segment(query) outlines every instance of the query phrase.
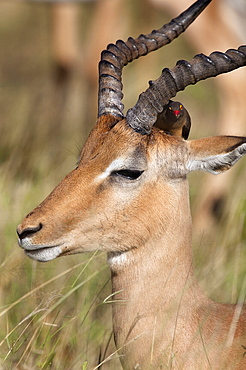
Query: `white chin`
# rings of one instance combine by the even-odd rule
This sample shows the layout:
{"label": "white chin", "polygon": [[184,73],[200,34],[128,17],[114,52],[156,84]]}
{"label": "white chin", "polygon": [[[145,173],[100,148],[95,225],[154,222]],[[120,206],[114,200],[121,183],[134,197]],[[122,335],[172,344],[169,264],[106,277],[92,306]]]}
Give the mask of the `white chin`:
{"label": "white chin", "polygon": [[34,250],[25,250],[25,254],[32,259],[36,260],[40,262],[46,262],[56,258],[57,257],[62,253],[61,247],[57,246],[53,247],[46,247]]}

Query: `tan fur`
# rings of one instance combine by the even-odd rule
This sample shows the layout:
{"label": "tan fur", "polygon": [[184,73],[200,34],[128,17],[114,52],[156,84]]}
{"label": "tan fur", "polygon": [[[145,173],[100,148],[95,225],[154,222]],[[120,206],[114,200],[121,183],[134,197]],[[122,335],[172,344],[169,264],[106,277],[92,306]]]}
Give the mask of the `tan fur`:
{"label": "tan fur", "polygon": [[[18,228],[20,244],[28,254],[29,247],[48,248],[59,246],[63,255],[100,249],[109,252],[109,263],[112,273],[112,283],[114,295],[113,312],[113,322],[115,339],[124,369],[246,369],[246,361],[244,357],[246,342],[246,312],[245,307],[215,303],[206,297],[200,289],[195,279],[192,265],[191,236],[192,231],[187,180],[186,175],[191,169],[194,161],[209,161],[216,156],[221,161],[228,152],[239,158],[246,150],[245,138],[226,137],[208,138],[190,142],[166,134],[158,129],[153,129],[150,135],[142,135],[135,132],[128,126],[125,120],[118,122],[114,117],[102,116],[92,132],[82,152],[78,168],[71,172],[37,208],[27,216]],[[143,172],[139,179],[133,181],[116,176],[109,172],[120,166],[134,166]],[[218,159],[212,159],[212,165]]]}

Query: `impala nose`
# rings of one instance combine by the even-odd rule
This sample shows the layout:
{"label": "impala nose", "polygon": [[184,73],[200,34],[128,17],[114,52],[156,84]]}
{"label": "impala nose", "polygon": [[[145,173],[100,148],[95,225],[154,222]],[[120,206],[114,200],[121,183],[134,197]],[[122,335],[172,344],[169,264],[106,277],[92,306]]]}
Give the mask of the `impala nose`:
{"label": "impala nose", "polygon": [[43,226],[42,227],[42,223],[40,223],[36,226],[25,227],[22,231],[20,225],[17,229],[17,234],[19,238],[20,242],[24,239],[24,238],[29,237],[41,230]]}

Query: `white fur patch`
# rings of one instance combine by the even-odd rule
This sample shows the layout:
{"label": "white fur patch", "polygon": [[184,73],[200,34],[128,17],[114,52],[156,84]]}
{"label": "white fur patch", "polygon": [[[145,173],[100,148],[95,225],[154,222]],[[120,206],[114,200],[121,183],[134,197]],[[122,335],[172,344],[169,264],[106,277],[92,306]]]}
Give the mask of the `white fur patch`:
{"label": "white fur patch", "polygon": [[32,244],[31,239],[31,238],[26,237],[23,239],[18,239],[19,246],[24,249],[32,250],[39,249],[42,247],[39,245]]}
{"label": "white fur patch", "polygon": [[111,164],[107,167],[105,171],[98,176],[97,176],[95,180],[103,180],[107,178],[113,171],[122,169],[123,167],[124,169],[124,160],[119,158],[111,162]]}
{"label": "white fur patch", "polygon": [[25,250],[26,255],[31,258],[38,261],[42,262],[46,262],[56,258],[57,257],[62,253],[61,247],[57,246],[53,247],[45,247],[41,248],[39,245],[40,249],[34,250]]}
{"label": "white fur patch", "polygon": [[112,252],[108,253],[108,263],[110,267],[118,267],[126,265],[129,261],[128,254],[129,253],[131,252]]}

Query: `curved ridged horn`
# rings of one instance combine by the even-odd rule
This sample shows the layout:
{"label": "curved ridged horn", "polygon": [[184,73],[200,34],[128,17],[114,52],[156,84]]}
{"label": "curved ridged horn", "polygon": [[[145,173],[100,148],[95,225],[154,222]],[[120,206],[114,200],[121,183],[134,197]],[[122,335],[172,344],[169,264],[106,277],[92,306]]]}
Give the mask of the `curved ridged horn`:
{"label": "curved ridged horn", "polygon": [[141,35],[136,39],[130,38],[125,42],[119,40],[114,44],[110,44],[107,46],[107,50],[104,50],[101,55],[101,60],[99,64],[99,83],[98,106],[98,116],[106,114],[111,114],[121,119],[124,117],[123,111],[124,107],[122,103],[123,96],[121,79],[123,67],[133,60],[145,55],[154,50],[156,50],[169,43],[181,34],[196,18],[212,0],[198,0],[185,11],[158,30],[153,31],[147,35]]}
{"label": "curved ridged horn", "polygon": [[199,81],[225,73],[246,65],[246,45],[238,47],[238,50],[230,49],[224,53],[220,52],[214,52],[207,56],[200,54],[197,55],[189,62],[182,60],[178,61],[175,67],[171,70],[167,68],[163,70],[161,75],[157,80],[149,82],[149,88],[139,96],[139,98],[135,106],[127,111],[126,118],[128,123],[134,130],[143,134],[149,134],[156,121],[158,113],[162,111],[164,106],[180,91],[185,89],[187,85],[195,84]]}

